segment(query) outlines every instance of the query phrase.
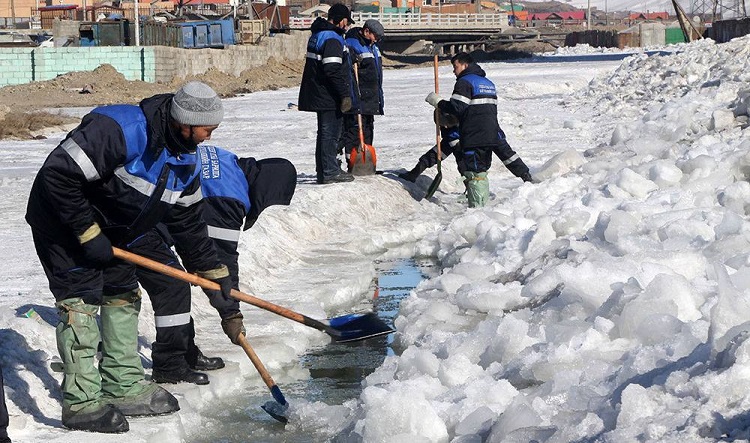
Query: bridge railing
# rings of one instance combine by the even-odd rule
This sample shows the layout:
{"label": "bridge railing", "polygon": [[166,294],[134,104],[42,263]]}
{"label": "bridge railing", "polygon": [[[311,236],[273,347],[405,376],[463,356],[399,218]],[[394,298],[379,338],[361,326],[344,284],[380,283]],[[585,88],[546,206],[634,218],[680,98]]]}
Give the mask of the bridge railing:
{"label": "bridge railing", "polygon": [[[371,13],[353,12],[352,16],[358,27],[368,19],[375,19],[381,22],[385,29],[387,34],[389,30],[450,29],[463,29],[467,28],[480,29],[496,29],[508,27],[507,14],[482,14],[452,13],[448,14],[428,13]],[[303,17],[290,17],[290,29],[308,29],[315,18]]]}

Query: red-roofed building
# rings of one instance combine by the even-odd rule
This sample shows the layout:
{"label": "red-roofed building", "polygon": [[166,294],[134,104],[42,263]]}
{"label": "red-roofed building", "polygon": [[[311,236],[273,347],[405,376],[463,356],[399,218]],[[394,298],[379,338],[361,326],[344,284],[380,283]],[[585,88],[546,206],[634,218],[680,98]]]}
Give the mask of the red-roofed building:
{"label": "red-roofed building", "polygon": [[530,13],[528,19],[533,22],[543,22],[546,24],[557,24],[581,22],[586,20],[586,10],[574,10],[576,11],[556,12]]}
{"label": "red-roofed building", "polygon": [[632,13],[628,16],[630,20],[640,21],[644,20],[657,21],[669,20],[669,12],[654,12],[652,13],[648,12],[646,13]]}

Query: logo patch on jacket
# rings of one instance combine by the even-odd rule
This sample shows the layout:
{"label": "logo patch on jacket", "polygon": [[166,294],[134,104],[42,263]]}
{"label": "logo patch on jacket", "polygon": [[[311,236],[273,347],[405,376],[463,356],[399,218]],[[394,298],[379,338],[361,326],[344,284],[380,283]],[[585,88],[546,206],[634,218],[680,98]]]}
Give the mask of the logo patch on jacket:
{"label": "logo patch on jacket", "polygon": [[199,148],[200,155],[201,173],[201,180],[210,179],[219,179],[221,176],[221,171],[218,153],[215,147],[210,146]]}

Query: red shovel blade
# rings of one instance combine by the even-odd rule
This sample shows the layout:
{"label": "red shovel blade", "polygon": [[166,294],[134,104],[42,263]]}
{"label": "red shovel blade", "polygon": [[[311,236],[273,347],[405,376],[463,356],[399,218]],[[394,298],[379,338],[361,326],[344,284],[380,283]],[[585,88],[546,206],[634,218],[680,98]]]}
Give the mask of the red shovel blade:
{"label": "red shovel blade", "polygon": [[362,149],[356,147],[351,149],[348,166],[351,173],[356,176],[368,175],[372,175],[376,173],[376,165],[377,159],[375,150],[373,146],[366,144],[364,144]]}

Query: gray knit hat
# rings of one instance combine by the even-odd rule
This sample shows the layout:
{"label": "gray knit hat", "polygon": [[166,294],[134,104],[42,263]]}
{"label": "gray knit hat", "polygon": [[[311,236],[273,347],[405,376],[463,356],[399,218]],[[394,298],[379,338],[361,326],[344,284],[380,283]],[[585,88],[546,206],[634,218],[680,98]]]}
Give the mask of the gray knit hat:
{"label": "gray knit hat", "polygon": [[220,124],[223,118],[223,108],[221,100],[213,89],[204,83],[197,81],[191,81],[182,86],[175,94],[172,100],[171,116],[179,123],[191,126],[215,126]]}

